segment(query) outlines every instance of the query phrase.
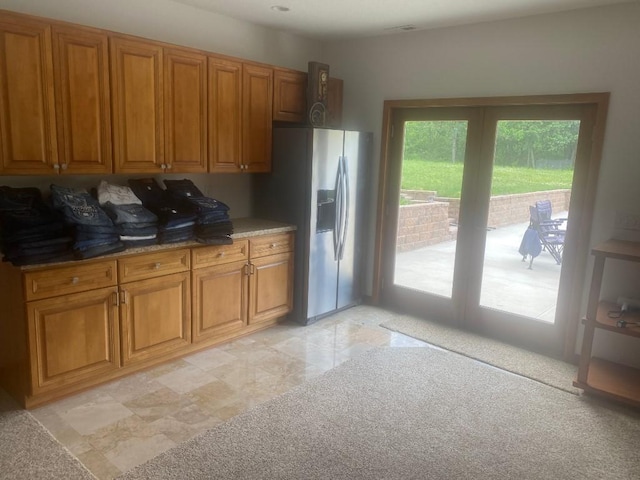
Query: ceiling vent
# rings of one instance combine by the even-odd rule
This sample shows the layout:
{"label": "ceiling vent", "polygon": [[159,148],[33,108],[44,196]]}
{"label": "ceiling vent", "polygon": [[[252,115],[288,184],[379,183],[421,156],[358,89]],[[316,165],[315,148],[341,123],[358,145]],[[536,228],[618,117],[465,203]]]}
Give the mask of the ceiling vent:
{"label": "ceiling vent", "polygon": [[411,24],[407,24],[407,25],[396,26],[387,28],[384,30],[389,31],[408,31],[415,30],[417,29],[416,25]]}

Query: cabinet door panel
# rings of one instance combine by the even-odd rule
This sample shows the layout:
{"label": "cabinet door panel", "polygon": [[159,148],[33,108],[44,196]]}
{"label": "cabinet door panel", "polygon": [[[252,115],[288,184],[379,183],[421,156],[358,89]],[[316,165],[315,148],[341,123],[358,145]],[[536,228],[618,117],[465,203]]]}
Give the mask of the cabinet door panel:
{"label": "cabinet door panel", "polygon": [[192,268],[195,269],[217,265],[242,261],[247,264],[248,258],[248,240],[236,239],[233,244],[227,245],[216,245],[199,247],[191,250],[192,254],[191,261]]}
{"label": "cabinet door panel", "polygon": [[31,350],[32,389],[34,394],[89,379],[119,368],[119,341],[116,300],[117,288],[106,288],[82,293],[27,303],[28,321]]}
{"label": "cabinet door panel", "polygon": [[258,236],[250,239],[250,255],[252,259],[277,254],[293,251],[295,236],[291,233],[281,233],[279,234]]}
{"label": "cabinet door panel", "polygon": [[273,120],[301,123],[305,121],[306,115],[307,75],[303,72],[274,69],[274,76]]}
{"label": "cabinet door panel", "polygon": [[188,271],[190,267],[190,249],[181,249],[179,250],[174,250],[144,254],[140,254],[123,258],[118,260],[118,273],[120,283],[125,283],[166,275]]}
{"label": "cabinet door panel", "polygon": [[127,284],[122,289],[121,319],[123,364],[127,365],[140,362],[178,350],[190,343],[190,282],[188,273],[180,273]]}
{"label": "cabinet door panel", "polygon": [[0,104],[1,152],[0,174],[52,174],[57,163],[57,150],[53,88],[53,71],[51,55],[51,33],[48,25],[40,22],[24,20],[16,20],[7,14],[0,14]]}
{"label": "cabinet door panel", "polygon": [[118,37],[111,37],[111,63],[113,106],[115,171],[123,173],[161,173],[164,161],[163,99],[162,48],[152,43],[140,42]]}
{"label": "cabinet door panel", "polygon": [[209,57],[208,75],[209,127],[209,165],[210,172],[231,173],[240,172],[241,158],[242,96],[242,63],[215,57]]}
{"label": "cabinet door panel", "polygon": [[273,69],[250,64],[243,64],[243,106],[242,129],[242,163],[246,172],[269,172],[271,168],[272,128],[273,78]]}
{"label": "cabinet door panel", "polygon": [[112,169],[110,94],[108,71],[108,38],[106,33],[68,27],[54,26],[53,31],[53,52],[55,76],[56,104],[58,127],[59,162],[63,173],[110,174]]}
{"label": "cabinet door panel", "polygon": [[94,262],[66,267],[48,268],[34,271],[26,272],[24,276],[25,293],[27,300],[36,300],[50,297],[82,292],[116,285],[117,279],[116,261],[112,260],[104,260],[106,261]]}
{"label": "cabinet door panel", "polygon": [[250,301],[249,324],[253,324],[283,316],[291,311],[293,303],[293,253],[286,253],[251,260],[252,268],[250,286]]}
{"label": "cabinet door panel", "polygon": [[173,173],[180,173],[184,172],[199,173],[207,172],[207,141],[206,137],[207,123],[207,60],[204,55],[175,49],[177,50],[165,50],[164,62],[165,74],[165,104],[166,158],[167,168]]}
{"label": "cabinet door panel", "polygon": [[245,272],[247,266],[246,262],[237,262],[235,263],[200,269],[193,272],[194,295],[193,300],[193,341],[196,342],[232,332],[243,328],[247,322],[247,296],[248,278]]}
{"label": "cabinet door panel", "polygon": [[326,122],[328,127],[333,128],[342,128],[342,115],[343,93],[343,80],[332,77],[329,77],[328,84],[328,94],[327,117]]}

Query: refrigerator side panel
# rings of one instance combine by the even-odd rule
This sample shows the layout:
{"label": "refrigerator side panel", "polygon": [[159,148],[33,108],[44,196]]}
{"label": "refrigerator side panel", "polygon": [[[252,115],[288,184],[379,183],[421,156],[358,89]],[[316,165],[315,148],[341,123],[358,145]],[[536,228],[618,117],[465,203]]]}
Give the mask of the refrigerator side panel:
{"label": "refrigerator side panel", "polygon": [[342,252],[339,268],[337,308],[342,308],[359,303],[361,299],[363,269],[362,264],[366,247],[366,238],[364,229],[367,212],[367,189],[372,187],[369,184],[369,162],[372,140],[372,135],[368,133],[355,132],[345,131],[344,162],[348,185],[349,194],[347,215]]}
{"label": "refrigerator side panel", "polygon": [[335,130],[315,129],[313,135],[313,146],[311,172],[311,194],[309,264],[308,309],[307,313],[310,320],[335,310],[338,272],[337,249],[336,212],[336,196],[338,184],[338,168],[343,146],[343,132]]}
{"label": "refrigerator side panel", "polygon": [[296,225],[294,259],[294,303],[293,310],[289,317],[299,323],[306,324],[308,316],[307,312],[309,263],[309,239],[311,229],[309,219],[311,215],[311,178],[312,130],[307,128],[275,128],[273,132],[273,149],[272,172],[268,174],[254,174],[253,179],[253,213],[256,217],[289,223]]}

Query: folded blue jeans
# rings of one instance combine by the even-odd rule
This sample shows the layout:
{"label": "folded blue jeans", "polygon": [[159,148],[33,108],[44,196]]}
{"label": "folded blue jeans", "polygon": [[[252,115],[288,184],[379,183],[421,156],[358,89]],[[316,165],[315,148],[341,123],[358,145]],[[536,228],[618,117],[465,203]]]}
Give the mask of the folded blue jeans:
{"label": "folded blue jeans", "polygon": [[97,226],[109,226],[113,227],[113,223],[106,213],[102,210],[99,204],[88,192],[78,191],[73,189],[52,184],[50,187],[51,191],[51,196],[54,208],[60,210],[63,214],[67,223]]}
{"label": "folded blue jeans", "polygon": [[115,225],[118,225],[126,223],[144,223],[146,224],[159,222],[157,216],[142,205],[136,204],[117,205],[107,201],[103,206],[103,208],[113,221]]}

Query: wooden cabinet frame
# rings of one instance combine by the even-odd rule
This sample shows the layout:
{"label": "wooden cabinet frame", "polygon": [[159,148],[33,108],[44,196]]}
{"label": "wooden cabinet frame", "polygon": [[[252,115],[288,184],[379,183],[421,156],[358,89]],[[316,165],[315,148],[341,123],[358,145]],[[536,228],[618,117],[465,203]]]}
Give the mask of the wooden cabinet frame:
{"label": "wooden cabinet frame", "polygon": [[51,28],[49,24],[27,17],[2,14],[0,18],[0,117],[0,174],[51,174],[58,165],[58,158],[53,81],[53,69],[51,49]]}
{"label": "wooden cabinet frame", "polygon": [[[250,236],[228,245],[179,247],[134,254],[117,254],[109,258],[68,263],[61,266],[17,268],[5,263],[0,264],[0,302],[3,307],[3,320],[0,324],[0,385],[28,408],[139,370],[273,325],[292,309],[293,264],[293,232]],[[216,301],[222,307],[215,311]]]}

